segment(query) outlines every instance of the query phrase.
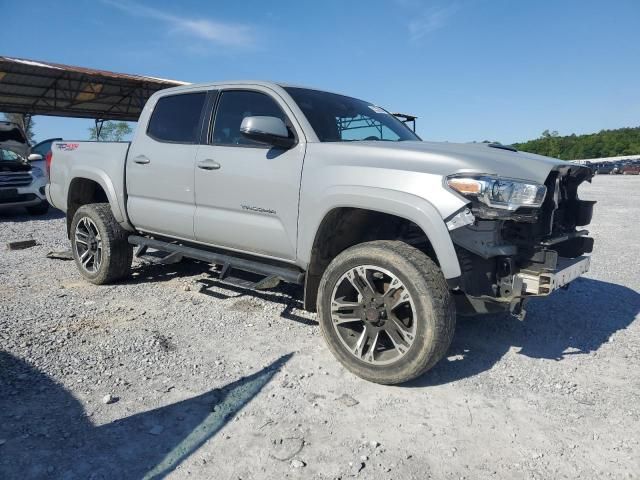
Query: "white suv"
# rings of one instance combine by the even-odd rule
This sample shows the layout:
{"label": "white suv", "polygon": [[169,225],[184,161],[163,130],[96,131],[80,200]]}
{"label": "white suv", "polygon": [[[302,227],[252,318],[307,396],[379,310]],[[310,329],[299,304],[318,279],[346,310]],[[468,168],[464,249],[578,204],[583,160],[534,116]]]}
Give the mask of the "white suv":
{"label": "white suv", "polygon": [[47,181],[46,175],[42,168],[33,166],[29,162],[43,160],[41,154],[34,154],[28,155],[29,147],[25,135],[19,125],[9,122],[0,122],[0,210],[15,207],[25,207],[31,215],[40,215],[46,213],[50,207],[45,196],[45,188]]}

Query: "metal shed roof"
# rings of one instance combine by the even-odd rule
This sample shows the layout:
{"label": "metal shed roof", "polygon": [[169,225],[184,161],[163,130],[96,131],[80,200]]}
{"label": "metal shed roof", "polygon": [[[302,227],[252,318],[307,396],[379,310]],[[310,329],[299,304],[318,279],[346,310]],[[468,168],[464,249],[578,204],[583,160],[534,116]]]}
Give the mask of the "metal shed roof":
{"label": "metal shed roof", "polygon": [[0,56],[0,112],[112,120],[136,121],[147,99],[158,90],[189,83],[146,76],[133,75],[40,61]]}

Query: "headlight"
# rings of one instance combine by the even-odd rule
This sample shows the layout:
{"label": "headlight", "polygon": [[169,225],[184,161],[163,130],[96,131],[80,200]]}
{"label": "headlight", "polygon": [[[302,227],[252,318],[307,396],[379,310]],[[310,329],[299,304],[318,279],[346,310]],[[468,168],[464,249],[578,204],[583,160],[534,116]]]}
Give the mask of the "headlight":
{"label": "headlight", "polygon": [[39,178],[44,176],[44,173],[42,169],[38,167],[32,167],[31,169],[31,173],[34,178]]}
{"label": "headlight", "polygon": [[541,206],[545,198],[546,186],[531,182],[525,182],[513,179],[485,176],[460,176],[456,175],[447,178],[447,185],[454,190],[464,196],[474,198],[491,207],[513,211],[521,207],[531,207],[536,208]]}

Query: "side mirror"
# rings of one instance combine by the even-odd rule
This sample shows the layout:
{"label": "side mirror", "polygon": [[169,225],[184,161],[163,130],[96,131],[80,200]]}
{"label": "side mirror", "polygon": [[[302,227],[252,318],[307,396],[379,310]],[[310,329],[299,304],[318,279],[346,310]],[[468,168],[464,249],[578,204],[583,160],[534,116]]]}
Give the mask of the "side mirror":
{"label": "side mirror", "polygon": [[40,154],[33,153],[29,155],[27,159],[29,162],[38,161],[39,161],[43,160],[43,156]]}
{"label": "side mirror", "polygon": [[244,118],[241,124],[240,132],[247,138],[257,142],[286,149],[291,148],[295,143],[295,139],[289,136],[289,132],[285,124],[280,118],[268,116],[250,116]]}

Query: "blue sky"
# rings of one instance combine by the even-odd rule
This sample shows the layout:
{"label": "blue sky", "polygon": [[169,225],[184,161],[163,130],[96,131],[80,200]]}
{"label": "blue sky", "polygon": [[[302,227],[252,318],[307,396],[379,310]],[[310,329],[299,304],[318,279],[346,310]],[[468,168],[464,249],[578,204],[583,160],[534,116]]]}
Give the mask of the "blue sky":
{"label": "blue sky", "polygon": [[[0,54],[195,82],[240,79],[276,80],[328,89],[365,99],[390,109],[419,115],[418,132],[426,140],[468,141],[497,140],[507,143],[535,138],[545,129],[558,130],[561,134],[594,132],[601,129],[640,125],[640,0],[591,1],[587,0],[528,1],[482,0],[424,1],[415,0],[317,1],[152,1],[148,0],[32,1],[18,2],[3,0],[3,45]],[[36,116],[36,137],[86,138],[91,121]]]}

